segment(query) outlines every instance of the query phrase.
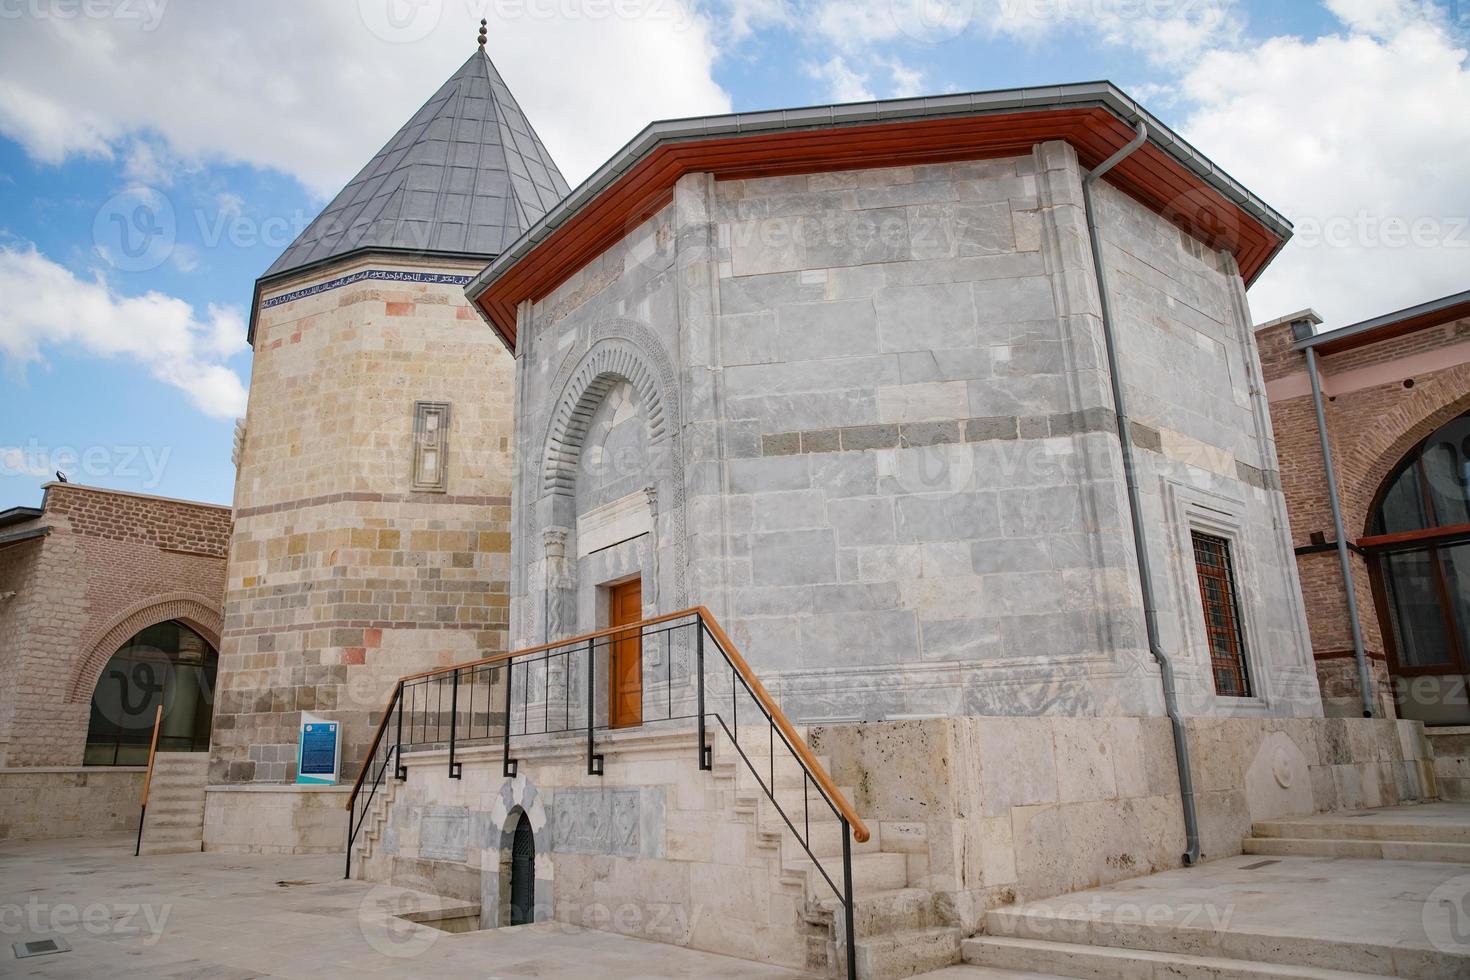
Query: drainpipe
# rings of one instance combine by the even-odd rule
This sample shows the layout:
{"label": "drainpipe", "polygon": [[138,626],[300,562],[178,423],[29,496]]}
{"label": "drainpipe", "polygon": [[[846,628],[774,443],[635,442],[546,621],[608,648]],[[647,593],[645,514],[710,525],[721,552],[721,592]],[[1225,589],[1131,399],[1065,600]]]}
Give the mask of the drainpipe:
{"label": "drainpipe", "polygon": [[1187,733],[1179,708],[1173,668],[1160,640],[1156,597],[1147,546],[1126,400],[1114,335],[1113,320],[1101,240],[1093,206],[1092,185],[1147,141],[1148,129],[1144,122],[1138,121],[1134,139],[1088,174],[1082,181],[1083,199],[1100,302],[1102,329],[1121,451],[1149,650],[1159,667],[1166,711],[1172,730],[1186,839],[1186,852],[1181,856],[1185,867],[1197,863],[1200,857],[1198,821]]}
{"label": "drainpipe", "polygon": [[1368,719],[1374,717],[1370,675],[1361,629],[1352,575],[1349,550],[1345,535],[1335,470],[1326,423],[1316,354],[1313,347],[1308,346],[1305,352],[1321,452],[1323,459],[1338,556],[1343,582],[1361,694],[1363,716]]}

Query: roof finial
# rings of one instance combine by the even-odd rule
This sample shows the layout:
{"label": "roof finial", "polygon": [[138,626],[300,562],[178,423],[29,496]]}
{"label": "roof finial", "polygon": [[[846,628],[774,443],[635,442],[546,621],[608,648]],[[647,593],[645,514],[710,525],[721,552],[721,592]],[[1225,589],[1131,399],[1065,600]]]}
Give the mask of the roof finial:
{"label": "roof finial", "polygon": [[478,40],[479,47],[482,51],[486,46],[488,34],[486,19],[482,19],[480,23],[480,28]]}

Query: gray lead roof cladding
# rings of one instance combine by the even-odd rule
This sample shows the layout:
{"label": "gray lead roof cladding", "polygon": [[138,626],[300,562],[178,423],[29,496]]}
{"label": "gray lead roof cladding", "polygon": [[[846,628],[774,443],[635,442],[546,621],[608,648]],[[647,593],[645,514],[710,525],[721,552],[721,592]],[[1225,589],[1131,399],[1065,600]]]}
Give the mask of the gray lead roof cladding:
{"label": "gray lead roof cladding", "polygon": [[455,253],[491,257],[501,252],[570,191],[569,186],[486,53],[478,49],[437,91],[310,224],[260,278],[264,281],[359,250],[422,253]]}

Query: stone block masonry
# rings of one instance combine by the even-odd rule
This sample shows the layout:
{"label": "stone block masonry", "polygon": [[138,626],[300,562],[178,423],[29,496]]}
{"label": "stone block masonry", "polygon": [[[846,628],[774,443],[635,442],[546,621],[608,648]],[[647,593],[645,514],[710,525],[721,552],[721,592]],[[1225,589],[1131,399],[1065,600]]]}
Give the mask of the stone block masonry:
{"label": "stone block masonry", "polygon": [[[1152,715],[1161,711],[1156,668],[1147,652],[1087,227],[1080,205],[1081,169],[1070,145],[1046,142],[1012,158],[722,181],[701,173],[679,178],[671,204],[554,289],[520,308],[516,333],[521,416],[512,592],[512,635],[527,644],[599,627],[605,586],[632,573],[643,577],[645,604],[661,612],[696,601],[711,607],[790,712],[806,721],[940,714]],[[1137,201],[1107,185],[1098,189],[1098,210],[1134,424],[1165,635],[1189,713],[1315,714],[1319,709],[1265,409],[1240,277],[1229,255],[1210,250]],[[648,414],[649,447],[617,486],[651,490],[651,530],[615,562],[561,560],[544,535],[573,556],[591,462],[622,459],[603,435],[598,393],[615,389],[619,370],[647,379],[634,407]],[[1237,559],[1252,698],[1216,698],[1190,541],[1195,527],[1229,539]]]}
{"label": "stone block masonry", "polygon": [[[403,674],[505,650],[510,509],[512,362],[466,303],[455,281],[395,281],[351,274],[366,268],[418,268],[379,260],[340,264],[311,277],[275,284],[290,301],[266,305],[257,323],[250,405],[238,477],[210,783],[293,782],[299,713],[309,712],[343,722],[343,776],[354,778],[393,682]],[[446,403],[449,407],[444,492],[413,490],[417,402]],[[346,285],[312,292],[311,283],[346,279]],[[438,272],[466,274],[476,267],[468,263]]]}

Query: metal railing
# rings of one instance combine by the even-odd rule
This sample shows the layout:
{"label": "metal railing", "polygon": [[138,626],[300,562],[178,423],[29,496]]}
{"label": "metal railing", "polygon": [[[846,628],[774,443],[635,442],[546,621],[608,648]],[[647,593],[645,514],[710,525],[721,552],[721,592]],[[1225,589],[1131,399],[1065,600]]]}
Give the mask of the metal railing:
{"label": "metal railing", "polygon": [[[627,625],[400,678],[394,686],[348,800],[346,876],[350,878],[353,849],[386,778],[407,779],[406,755],[418,750],[448,750],[448,778],[463,778],[460,750],[470,746],[500,746],[504,777],[517,776],[516,742],[537,736],[584,737],[588,775],[603,775],[605,762],[597,739],[612,730],[694,719],[697,734],[696,761],[701,770],[713,769],[710,721],[723,729],[743,763],[843,909],[848,977],[855,977],[852,842],[870,839],[866,825],[707,609],[696,607]],[[813,822],[837,821],[842,848],[840,882],[813,849]],[[636,712],[614,684],[618,663],[639,675]]]}

